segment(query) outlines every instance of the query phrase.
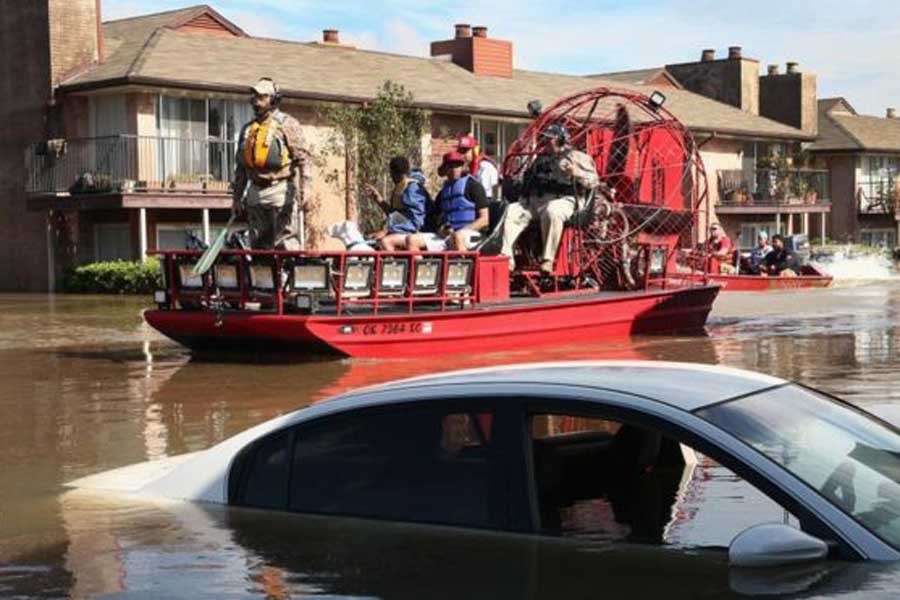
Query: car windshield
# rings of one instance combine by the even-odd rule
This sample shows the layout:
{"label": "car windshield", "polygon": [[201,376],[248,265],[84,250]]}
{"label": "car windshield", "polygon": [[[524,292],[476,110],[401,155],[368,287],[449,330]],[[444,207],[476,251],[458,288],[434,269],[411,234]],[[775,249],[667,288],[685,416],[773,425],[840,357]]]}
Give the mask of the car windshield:
{"label": "car windshield", "polygon": [[787,385],[758,394],[733,400],[698,411],[698,415],[736,436],[788,470],[820,493],[894,548],[900,549],[900,436],[888,426],[825,396],[795,385]]}

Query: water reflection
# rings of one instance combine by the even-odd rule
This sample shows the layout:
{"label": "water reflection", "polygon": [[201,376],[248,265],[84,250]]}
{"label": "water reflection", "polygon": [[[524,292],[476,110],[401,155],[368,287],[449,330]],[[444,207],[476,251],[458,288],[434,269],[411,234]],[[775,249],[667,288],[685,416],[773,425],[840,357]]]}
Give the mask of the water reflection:
{"label": "water reflection", "polygon": [[[326,592],[401,597],[415,594],[498,597],[587,596],[635,580],[666,597],[727,596],[735,578],[719,561],[677,551],[645,558],[640,548],[616,549],[556,541],[517,540],[482,534],[429,534],[379,525],[372,532],[356,522],[331,523],[245,511],[136,506],[112,500],[79,506],[59,497],[63,482],[121,465],[203,449],[254,424],[351,388],[450,369],[529,361],[600,358],[686,360],[751,368],[803,381],[856,402],[895,423],[900,423],[900,390],[896,385],[900,351],[900,284],[883,284],[800,293],[722,295],[712,316],[708,337],[657,337],[493,355],[389,361],[330,360],[300,364],[263,358],[250,364],[197,360],[142,325],[140,299],[0,295],[0,468],[0,595],[87,597],[98,594],[237,597]],[[669,540],[721,544],[719,525],[765,505],[750,492],[734,486],[727,473],[700,467],[685,491],[692,511],[665,531]],[[894,572],[865,569],[858,584],[870,592],[898,589]],[[823,595],[841,577],[829,571],[814,587]],[[638,569],[652,565],[661,575],[645,578]]]}

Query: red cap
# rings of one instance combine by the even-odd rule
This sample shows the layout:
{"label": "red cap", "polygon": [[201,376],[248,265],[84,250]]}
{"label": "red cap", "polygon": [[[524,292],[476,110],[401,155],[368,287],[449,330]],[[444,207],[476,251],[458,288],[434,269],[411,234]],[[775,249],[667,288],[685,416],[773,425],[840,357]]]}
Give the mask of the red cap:
{"label": "red cap", "polygon": [[458,144],[457,148],[459,152],[464,152],[468,150],[473,149],[478,145],[478,141],[474,136],[468,135],[462,135],[458,140]]}
{"label": "red cap", "polygon": [[466,161],[464,156],[460,153],[456,151],[451,151],[444,154],[442,158],[442,162],[438,170],[439,175],[444,175],[446,169],[456,165],[463,165]]}

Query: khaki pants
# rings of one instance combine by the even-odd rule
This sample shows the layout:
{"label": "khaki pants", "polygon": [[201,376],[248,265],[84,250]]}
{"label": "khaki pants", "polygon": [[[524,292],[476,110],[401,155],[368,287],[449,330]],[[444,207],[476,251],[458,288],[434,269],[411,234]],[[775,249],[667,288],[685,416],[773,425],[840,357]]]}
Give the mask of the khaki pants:
{"label": "khaki pants", "polygon": [[282,181],[265,188],[260,188],[251,183],[247,193],[246,210],[247,219],[250,230],[250,241],[252,249],[270,249],[301,250],[297,235],[298,230],[297,223],[296,188],[293,182]]}
{"label": "khaki pants", "polygon": [[504,222],[502,254],[509,257],[511,271],[516,267],[513,257],[513,246],[519,236],[535,217],[540,220],[543,244],[541,259],[541,270],[552,271],[565,223],[575,212],[576,201],[573,196],[558,196],[551,194],[544,194],[538,197],[531,197],[520,199],[519,203],[509,204]]}

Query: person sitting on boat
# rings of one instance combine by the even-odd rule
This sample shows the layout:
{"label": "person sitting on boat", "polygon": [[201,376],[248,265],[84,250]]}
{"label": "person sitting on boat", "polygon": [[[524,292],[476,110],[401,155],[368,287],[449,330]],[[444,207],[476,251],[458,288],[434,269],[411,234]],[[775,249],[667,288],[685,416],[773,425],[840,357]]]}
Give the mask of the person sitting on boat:
{"label": "person sitting on boat", "polygon": [[499,174],[497,166],[494,160],[482,152],[475,137],[470,135],[464,135],[458,138],[457,151],[464,156],[467,162],[467,172],[481,183],[489,200],[495,200],[499,182]]}
{"label": "person sitting on boat", "polygon": [[440,226],[437,233],[420,232],[409,236],[406,247],[411,250],[424,250],[433,251],[454,250],[463,251],[471,249],[480,241],[483,231],[489,226],[489,201],[482,185],[473,177],[464,173],[465,157],[454,150],[445,154],[438,170],[439,175],[445,177],[445,182],[435,202],[440,213]]}
{"label": "person sitting on boat", "polygon": [[586,192],[597,186],[599,179],[593,159],[585,153],[575,149],[570,145],[568,129],[559,124],[553,123],[539,134],[547,140],[549,153],[539,156],[525,173],[523,194],[517,203],[510,204],[504,221],[502,254],[509,257],[510,271],[515,269],[513,246],[520,235],[533,219],[540,219],[543,242],[540,270],[547,276],[553,271],[555,258],[566,221],[573,215],[580,200],[586,196]]}
{"label": "person sitting on boat", "polygon": [[734,256],[733,245],[731,241],[725,233],[720,224],[714,222],[710,227],[710,234],[706,244],[706,251],[711,259],[711,266],[710,271],[716,274],[734,274],[736,270],[734,263]]}
{"label": "person sitting on boat", "polygon": [[772,236],[772,249],[764,258],[762,264],[761,274],[765,276],[778,276],[789,277],[796,276],[796,272],[790,268],[794,258],[784,245],[784,238],[779,234]]}
{"label": "person sitting on boat", "polygon": [[373,185],[367,185],[366,188],[370,196],[387,215],[387,227],[376,236],[379,248],[386,251],[407,250],[407,237],[423,229],[431,199],[425,187],[418,181],[410,176],[410,161],[404,156],[394,156],[389,163],[389,170],[394,186],[389,203],[384,201],[378,190]]}
{"label": "person sitting on boat", "polygon": [[769,243],[769,237],[767,231],[760,231],[757,238],[757,243],[751,251],[750,254],[749,265],[751,274],[759,274],[761,270],[763,259],[772,251],[772,247]]}

